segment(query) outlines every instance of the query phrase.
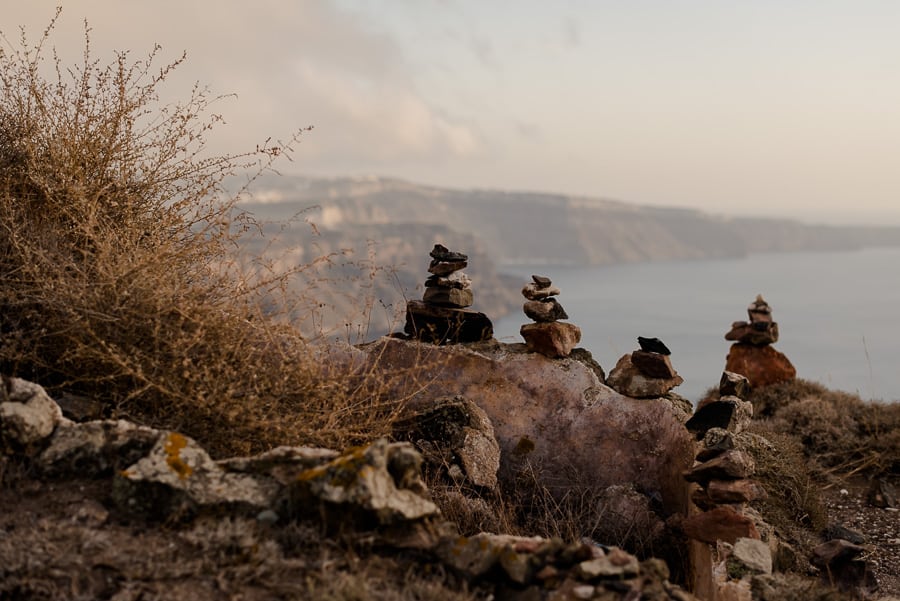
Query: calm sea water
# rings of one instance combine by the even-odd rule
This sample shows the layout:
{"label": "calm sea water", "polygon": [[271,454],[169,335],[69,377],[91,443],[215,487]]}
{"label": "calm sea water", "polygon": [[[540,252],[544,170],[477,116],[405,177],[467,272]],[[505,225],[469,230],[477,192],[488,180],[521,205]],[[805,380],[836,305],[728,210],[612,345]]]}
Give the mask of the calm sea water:
{"label": "calm sea water", "polygon": [[[733,321],[747,319],[746,307],[760,292],[769,303],[780,330],[780,340],[773,346],[787,355],[797,369],[798,377],[819,382],[831,388],[854,392],[867,399],[894,401],[900,400],[900,249],[867,249],[849,252],[785,253],[760,254],[734,260],[672,262],[606,267],[566,267],[526,266],[506,267],[504,271],[521,276],[524,285],[533,273],[549,276],[561,290],[560,301],[572,321],[582,329],[582,346],[590,351],[608,374],[620,356],[638,348],[636,336],[659,337],[671,349],[673,365],[686,382],[674,390],[695,402],[710,387],[718,384],[730,343],[723,338]],[[505,342],[520,342],[519,327],[529,321],[521,312],[495,322],[495,336]]]}

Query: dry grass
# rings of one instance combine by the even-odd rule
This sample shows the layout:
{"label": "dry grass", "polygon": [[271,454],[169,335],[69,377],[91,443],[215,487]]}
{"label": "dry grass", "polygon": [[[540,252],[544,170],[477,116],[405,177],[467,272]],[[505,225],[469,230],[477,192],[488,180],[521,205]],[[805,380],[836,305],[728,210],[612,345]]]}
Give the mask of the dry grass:
{"label": "dry grass", "polygon": [[343,446],[386,433],[398,403],[379,394],[380,386],[366,373],[324,370],[321,358],[290,319],[308,299],[290,296],[288,282],[295,274],[331,260],[326,255],[279,273],[253,258],[235,258],[236,242],[259,228],[234,207],[244,190],[229,195],[224,182],[235,175],[263,173],[290,153],[302,130],[282,144],[265,144],[244,155],[209,156],[205,138],[220,120],[211,110],[219,99],[198,86],[184,104],[162,104],[157,92],[184,58],[159,67],[157,47],[143,60],[133,61],[123,52],[107,65],[92,57],[87,26],[82,62],[65,66],[49,47],[58,15],[35,43],[22,31],[18,39],[0,38],[0,331],[0,372],[40,382],[53,393],[70,392],[103,401],[108,414],[179,430],[200,440],[215,454],[249,453],[283,443]]}
{"label": "dry grass", "polygon": [[758,415],[769,416],[769,430],[796,438],[802,445],[811,467],[819,476],[832,474],[847,476],[859,473],[872,476],[900,473],[900,404],[863,401],[858,395],[829,390],[817,384],[802,380],[768,387],[756,392],[750,398]]}

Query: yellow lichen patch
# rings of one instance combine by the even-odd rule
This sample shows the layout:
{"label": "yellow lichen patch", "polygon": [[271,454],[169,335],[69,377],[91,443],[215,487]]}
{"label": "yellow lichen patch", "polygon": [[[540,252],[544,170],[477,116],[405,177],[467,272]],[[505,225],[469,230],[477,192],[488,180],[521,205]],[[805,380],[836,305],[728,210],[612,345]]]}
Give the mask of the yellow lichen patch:
{"label": "yellow lichen patch", "polygon": [[191,475],[193,469],[181,458],[180,451],[187,446],[187,440],[182,434],[172,432],[168,436],[164,448],[166,456],[166,461],[170,468],[177,473],[180,479],[184,479]]}

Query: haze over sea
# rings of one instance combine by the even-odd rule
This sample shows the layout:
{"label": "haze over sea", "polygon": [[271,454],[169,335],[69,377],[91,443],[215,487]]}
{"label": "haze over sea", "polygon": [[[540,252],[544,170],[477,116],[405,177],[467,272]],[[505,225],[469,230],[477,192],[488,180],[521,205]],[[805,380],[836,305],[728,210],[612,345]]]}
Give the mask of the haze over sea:
{"label": "haze over sea", "polygon": [[[523,285],[533,274],[548,275],[562,292],[558,298],[572,322],[582,328],[581,346],[588,349],[608,374],[622,355],[638,348],[636,336],[659,337],[671,349],[673,366],[686,381],[674,391],[696,402],[709,387],[717,385],[731,343],[723,339],[733,321],[747,319],[746,307],[761,293],[770,304],[781,335],[774,347],[789,356],[800,378],[816,381],[830,388],[858,393],[865,399],[900,401],[900,252],[898,248],[877,248],[842,252],[766,253],[730,260],[664,262],[603,267],[541,266],[507,266],[502,270],[522,277]],[[495,338],[505,342],[522,342],[517,330],[528,320],[521,311],[495,321]]]}

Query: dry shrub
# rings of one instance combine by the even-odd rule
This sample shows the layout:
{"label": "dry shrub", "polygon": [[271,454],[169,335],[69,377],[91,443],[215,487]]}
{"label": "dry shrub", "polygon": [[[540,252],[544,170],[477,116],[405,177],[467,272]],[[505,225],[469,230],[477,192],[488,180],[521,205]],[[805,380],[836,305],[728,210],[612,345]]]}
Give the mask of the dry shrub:
{"label": "dry shrub", "polygon": [[214,454],[254,452],[283,442],[340,446],[387,433],[397,403],[379,396],[379,387],[360,371],[350,378],[332,369],[326,374],[317,355],[287,318],[304,299],[283,297],[289,277],[328,256],[280,273],[269,272],[264,264],[234,258],[238,238],[254,233],[254,222],[234,207],[244,190],[229,195],[224,182],[234,175],[251,179],[271,168],[274,159],[289,155],[302,130],[284,144],[264,145],[244,155],[208,156],[205,138],[220,120],[211,110],[217,99],[198,86],[185,103],[163,104],[157,93],[182,58],[159,68],[157,47],[143,60],[133,61],[122,51],[107,65],[92,57],[86,25],[83,61],[69,68],[48,48],[59,12],[35,44],[29,41],[23,29],[16,43],[3,36],[0,51],[0,220],[0,372],[42,382],[52,393],[69,392],[102,400],[109,415],[177,429],[202,441]]}
{"label": "dry shrub", "polygon": [[766,422],[755,422],[753,426],[753,433],[760,435],[769,443],[747,444],[742,445],[753,457],[756,463],[755,479],[765,488],[769,498],[757,502],[767,521],[782,532],[800,536],[796,528],[801,527],[811,530],[820,530],[825,524],[826,516],[820,495],[820,488],[809,470],[802,444],[795,438],[787,434],[775,431]]}
{"label": "dry shrub", "polygon": [[900,474],[900,403],[864,402],[858,395],[829,390],[815,383],[799,380],[767,388],[753,394],[751,399],[755,406],[767,407],[771,418],[770,428],[774,431],[795,437],[803,446],[811,468],[821,475],[831,473],[842,475],[864,473],[873,476],[888,474]]}

